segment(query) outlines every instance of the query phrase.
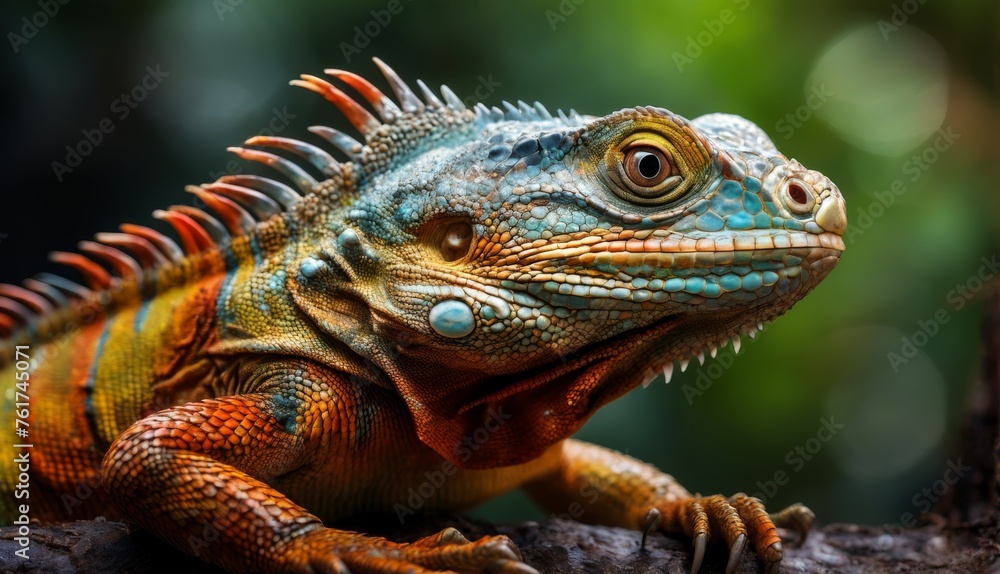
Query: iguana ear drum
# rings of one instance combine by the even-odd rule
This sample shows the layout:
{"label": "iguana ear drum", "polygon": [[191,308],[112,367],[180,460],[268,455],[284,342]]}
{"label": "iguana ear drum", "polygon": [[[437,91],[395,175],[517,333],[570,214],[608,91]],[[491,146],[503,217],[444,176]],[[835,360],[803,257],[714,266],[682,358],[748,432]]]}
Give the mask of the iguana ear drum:
{"label": "iguana ear drum", "polygon": [[453,299],[449,299],[437,303],[430,310],[428,319],[431,327],[438,334],[448,338],[461,338],[471,333],[475,327],[475,318],[469,305],[462,301]]}

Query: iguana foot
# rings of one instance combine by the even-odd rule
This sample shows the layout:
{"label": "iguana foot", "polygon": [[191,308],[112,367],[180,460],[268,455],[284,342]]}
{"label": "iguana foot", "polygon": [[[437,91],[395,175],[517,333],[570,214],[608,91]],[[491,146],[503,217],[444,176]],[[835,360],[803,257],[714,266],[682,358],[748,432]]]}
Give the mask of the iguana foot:
{"label": "iguana foot", "polygon": [[[649,532],[655,529],[673,533],[682,533],[692,539],[695,549],[691,573],[698,573],[709,541],[723,541],[729,549],[729,558],[726,570],[727,574],[732,574],[737,567],[748,540],[756,554],[764,564],[767,574],[778,574],[782,554],[782,546],[775,522],[758,499],[739,493],[728,498],[718,495],[703,497],[698,495],[680,500],[655,504],[646,516],[643,532],[643,546]],[[794,525],[804,540],[804,530],[808,530],[812,513],[802,505],[797,505],[775,515],[781,523]]]}
{"label": "iguana foot", "polygon": [[286,562],[283,569],[287,572],[344,574],[438,574],[446,573],[469,574],[539,574],[536,570],[523,563],[519,550],[507,536],[487,536],[472,543],[454,528],[447,528],[436,534],[422,538],[412,543],[396,543],[380,538],[329,528],[320,528],[290,540],[285,549]]}
{"label": "iguana foot", "polygon": [[799,503],[795,503],[784,509],[775,513],[770,514],[770,518],[776,526],[793,530],[800,536],[795,546],[800,547],[805,543],[809,532],[815,523],[816,517],[814,513],[807,507]]}

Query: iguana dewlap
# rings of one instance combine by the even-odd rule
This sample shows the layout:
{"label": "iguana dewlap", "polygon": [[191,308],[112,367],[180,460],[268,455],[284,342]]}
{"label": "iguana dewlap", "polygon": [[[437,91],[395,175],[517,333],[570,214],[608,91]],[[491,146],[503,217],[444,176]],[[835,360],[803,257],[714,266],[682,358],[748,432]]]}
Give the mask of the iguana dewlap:
{"label": "iguana dewlap", "polygon": [[[523,487],[545,508],[558,513],[587,495],[589,521],[687,535],[695,545],[693,570],[697,571],[709,540],[728,545],[732,572],[746,544],[775,572],[782,550],[773,519],[802,520],[806,509],[770,518],[759,501],[746,495],[694,497],[669,476],[628,456],[568,438],[601,406],[680,362],[682,367],[781,314],[818,284],[840,259],[846,222],[844,200],[832,181],[779,153],[761,129],[736,115],[712,114],[690,121],[656,106],[625,109],[604,117],[552,114],[539,104],[469,109],[445,86],[438,97],[421,82],[422,99],[377,59],[397,100],[350,72],[326,70],[342,88],[310,75],[294,81],[333,102],[363,135],[363,142],[329,127],[313,127],[314,143],[276,137],[254,137],[234,153],[275,169],[276,179],[242,174],[188,189],[205,207],[175,206],[154,214],[176,231],[176,240],[147,227],[128,225],[79,245],[82,254],[55,253],[52,258],[80,270],[87,287],[47,273],[0,290],[0,380],[12,386],[19,371],[31,376],[0,405],[0,420],[27,423],[0,427],[2,445],[31,442],[28,498],[14,498],[22,477],[13,456],[0,456],[0,524],[14,521],[28,503],[32,520],[65,520],[100,515],[131,520],[187,552],[236,572],[533,572],[505,536],[469,541],[452,529],[407,545],[336,529],[338,523],[357,515],[383,513],[391,520],[411,514],[410,490],[435,472],[447,477],[423,499],[419,512],[466,508],[513,488]],[[600,496],[592,500],[586,485],[601,484]]]}

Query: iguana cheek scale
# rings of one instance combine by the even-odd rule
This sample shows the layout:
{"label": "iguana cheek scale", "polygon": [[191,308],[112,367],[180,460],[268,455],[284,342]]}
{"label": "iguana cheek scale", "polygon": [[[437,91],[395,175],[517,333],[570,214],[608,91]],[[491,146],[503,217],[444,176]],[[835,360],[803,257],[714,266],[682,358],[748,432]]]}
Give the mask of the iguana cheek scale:
{"label": "iguana cheek scale", "polygon": [[[598,117],[549,112],[539,104],[469,109],[445,86],[438,95],[418,81],[423,100],[378,59],[396,101],[359,76],[340,70],[325,71],[359,96],[364,106],[328,81],[307,74],[294,81],[333,102],[363,136],[363,142],[330,127],[312,127],[319,145],[281,137],[253,137],[233,153],[274,169],[282,180],[244,174],[189,188],[208,208],[177,205],[153,214],[174,229],[176,239],[135,224],[80,244],[81,254],[58,252],[51,258],[79,270],[87,286],[48,274],[0,288],[0,332],[6,361],[17,344],[31,348],[31,518],[54,520],[102,515],[129,519],[188,552],[237,572],[533,572],[504,536],[470,542],[453,529],[406,545],[336,529],[337,522],[362,514],[413,515],[406,501],[412,487],[443,465],[454,471],[419,510],[462,509],[519,486],[554,513],[577,501],[587,484],[605,485],[587,519],[649,532],[655,529],[686,535],[695,543],[692,571],[698,570],[709,539],[729,546],[731,573],[747,544],[775,572],[782,556],[774,521],[802,525],[810,515],[802,506],[771,517],[754,498],[691,495],[666,474],[624,455],[567,438],[600,406],[658,375],[710,354],[784,312],[819,283],[840,259],[846,220],[843,198],[831,180],[780,154],[760,128],[735,115],[713,114],[690,121],[658,107],[637,107]],[[4,456],[0,465],[0,517],[12,521],[17,468]],[[14,429],[4,427],[0,439],[15,445]],[[15,407],[10,397],[1,406],[6,421]],[[13,381],[14,366],[7,363],[0,376]]]}

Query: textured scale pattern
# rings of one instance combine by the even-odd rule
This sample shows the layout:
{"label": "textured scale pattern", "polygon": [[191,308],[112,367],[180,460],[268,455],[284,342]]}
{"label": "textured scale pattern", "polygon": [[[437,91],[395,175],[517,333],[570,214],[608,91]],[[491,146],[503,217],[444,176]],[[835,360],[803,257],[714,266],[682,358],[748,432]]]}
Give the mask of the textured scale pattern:
{"label": "textured scale pattern", "polygon": [[[51,258],[76,270],[82,284],[48,273],[0,289],[0,346],[6,361],[17,344],[31,347],[31,517],[50,521],[102,515],[129,519],[192,554],[237,572],[533,572],[507,538],[493,536],[472,543],[452,529],[407,545],[335,529],[339,519],[381,512],[402,520],[418,512],[466,508],[512,488],[523,487],[543,506],[556,512],[586,495],[586,484],[604,484],[593,519],[642,531],[642,540],[656,529],[689,537],[694,545],[692,571],[697,571],[711,539],[729,547],[731,573],[747,546],[774,572],[782,559],[776,523],[807,526],[811,515],[803,506],[770,516],[759,501],[743,495],[693,496],[668,475],[624,455],[568,439],[600,406],[657,376],[705,357],[782,314],[818,284],[839,261],[847,222],[842,194],[828,178],[779,153],[761,129],[736,115],[713,114],[690,121],[659,107],[635,107],[601,117],[549,112],[539,103],[467,108],[446,86],[437,94],[418,81],[420,96],[376,58],[396,100],[351,71],[325,70],[338,84],[308,74],[292,81],[333,103],[360,133],[360,138],[321,125],[309,128],[317,142],[256,136],[230,151],[273,170],[275,177],[238,175],[187,188],[206,208],[177,205],[153,213],[173,234],[131,224],[79,244],[80,253],[55,252]],[[0,523],[13,520],[19,471],[9,458],[0,461]],[[411,493],[432,473],[447,477],[416,504]],[[0,406],[2,419],[14,418],[15,401],[9,395]],[[3,428],[0,439],[15,444],[14,428]],[[5,364],[0,376],[13,380],[15,366]]]}

